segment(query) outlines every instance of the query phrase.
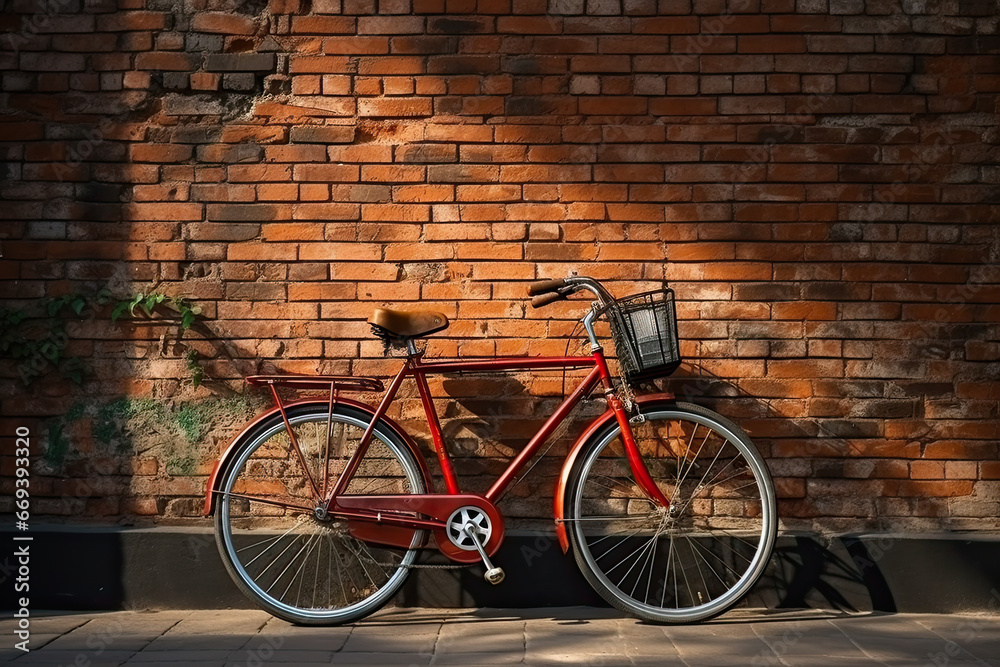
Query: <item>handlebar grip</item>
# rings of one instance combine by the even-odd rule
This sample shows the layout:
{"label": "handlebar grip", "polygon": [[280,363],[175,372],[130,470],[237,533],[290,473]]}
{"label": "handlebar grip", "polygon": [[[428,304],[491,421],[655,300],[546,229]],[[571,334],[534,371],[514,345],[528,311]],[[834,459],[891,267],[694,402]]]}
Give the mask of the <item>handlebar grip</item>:
{"label": "handlebar grip", "polygon": [[561,279],[545,279],[547,280],[538,281],[530,284],[528,291],[529,296],[533,296],[553,292],[558,289],[564,287],[566,284],[565,280]]}
{"label": "handlebar grip", "polygon": [[565,299],[567,295],[557,292],[548,292],[534,296],[531,301],[531,306],[534,308],[539,308],[558,300]]}

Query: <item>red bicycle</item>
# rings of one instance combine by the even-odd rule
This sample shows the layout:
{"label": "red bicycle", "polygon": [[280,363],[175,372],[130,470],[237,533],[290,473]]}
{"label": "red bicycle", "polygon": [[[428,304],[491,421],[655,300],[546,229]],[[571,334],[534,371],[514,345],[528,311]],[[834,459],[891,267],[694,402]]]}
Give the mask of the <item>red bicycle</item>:
{"label": "red bicycle", "polygon": [[[599,387],[608,403],[606,412],[591,422],[568,451],[554,495],[555,532],[564,552],[571,548],[585,578],[611,605],[643,619],[667,624],[705,620],[731,608],[749,591],[765,569],[775,540],[777,521],[773,486],[763,458],[743,431],[731,421],[703,407],[676,401],[671,394],[634,394],[648,380],[670,374],[680,363],[673,292],[666,288],[617,301],[592,277],[574,277],[531,284],[532,306],[540,307],[584,289],[597,297],[581,321],[590,343],[591,355],[426,361],[414,342],[449,326],[444,314],[377,309],[369,323],[386,345],[404,347],[406,359],[375,408],[341,394],[384,390],[382,382],[373,378],[330,376],[253,376],[249,383],[269,387],[276,406],[246,426],[221,457],[210,478],[205,503],[206,515],[214,512],[216,539],[225,565],[243,593],[274,615],[299,624],[330,625],[354,621],[376,611],[399,590],[422,549],[435,548],[457,564],[484,563],[486,580],[498,585],[505,573],[491,562],[504,537],[504,518],[496,505],[576,404]],[[452,465],[426,379],[429,374],[589,367],[589,371],[483,495],[462,492]],[[416,381],[446,490],[437,492],[417,443],[386,413],[405,379]],[[615,383],[594,326],[600,317],[608,320],[622,375]],[[277,387],[326,391],[323,395],[283,402]]]}

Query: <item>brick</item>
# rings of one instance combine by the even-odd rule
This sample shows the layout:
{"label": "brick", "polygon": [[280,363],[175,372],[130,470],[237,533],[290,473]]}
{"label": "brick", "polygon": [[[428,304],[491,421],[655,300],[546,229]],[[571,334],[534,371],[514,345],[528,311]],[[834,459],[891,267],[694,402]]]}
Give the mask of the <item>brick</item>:
{"label": "brick", "polygon": [[297,143],[317,143],[326,144],[349,143],[353,142],[355,137],[355,126],[297,126],[290,129],[290,141]]}
{"label": "brick", "polygon": [[122,214],[125,219],[136,221],[191,221],[202,220],[204,213],[203,205],[196,203],[132,203],[124,206]]}
{"label": "brick", "polygon": [[380,98],[360,98],[358,102],[358,115],[366,117],[416,117],[432,115],[432,103],[430,98],[390,99]]}
{"label": "brick", "polygon": [[456,162],[458,158],[457,146],[453,144],[411,144],[397,147],[395,151],[395,158],[397,162],[410,163],[441,163]]}
{"label": "brick", "polygon": [[312,35],[317,34],[354,34],[356,27],[356,18],[347,16],[293,16],[292,21],[292,33]]}
{"label": "brick", "polygon": [[193,14],[191,21],[192,29],[199,32],[214,33],[229,35],[253,35],[257,27],[255,21],[249,17],[236,14],[220,12],[207,12],[201,11]]}
{"label": "brick", "polygon": [[119,11],[119,12],[98,16],[96,25],[98,31],[116,32],[146,30],[162,30],[167,28],[170,15],[164,12],[144,11]]}
{"label": "brick", "polygon": [[392,162],[392,146],[380,144],[354,144],[352,145],[336,145],[326,148],[330,161],[340,163],[367,163]]}
{"label": "brick", "polygon": [[359,178],[359,167],[355,165],[329,164],[315,164],[311,165],[294,165],[294,181],[342,182],[347,183],[357,182]]}
{"label": "brick", "polygon": [[200,64],[200,58],[192,54],[173,52],[145,52],[136,56],[136,69],[190,71],[196,69]]}
{"label": "brick", "polygon": [[632,23],[634,32],[642,34],[697,34],[701,29],[699,19],[693,16],[673,17],[663,17],[639,18],[633,19]]}
{"label": "brick", "polygon": [[309,203],[296,205],[291,218],[298,220],[357,220],[360,216],[360,208],[359,204],[343,203]]}
{"label": "brick", "polygon": [[246,163],[259,162],[263,156],[263,148],[255,144],[223,144],[221,145],[210,145],[198,146],[197,151],[198,160],[202,162],[235,164],[233,163]]}
{"label": "brick", "polygon": [[421,34],[425,29],[425,18],[418,16],[363,16],[358,19],[357,31],[359,35],[392,35]]}
{"label": "brick", "polygon": [[205,61],[205,69],[211,72],[273,72],[277,64],[275,54],[271,53],[238,53],[236,54],[207,54]]}
{"label": "brick", "polygon": [[19,60],[20,69],[24,71],[58,72],[81,71],[86,68],[86,61],[84,55],[76,54],[34,53],[21,53]]}
{"label": "brick", "polygon": [[187,225],[185,231],[188,239],[196,241],[245,241],[257,238],[260,233],[261,225],[256,223],[226,222],[200,222]]}
{"label": "brick", "polygon": [[667,116],[710,115],[717,114],[717,98],[668,98],[650,99],[649,104],[649,113],[654,115]]}
{"label": "brick", "polygon": [[268,221],[278,219],[288,219],[289,207],[269,204],[209,204],[206,208],[206,215],[208,220],[217,221]]}
{"label": "brick", "polygon": [[389,38],[384,36],[362,37],[342,37],[328,38],[323,41],[323,53],[333,55],[356,54],[369,55],[389,53]]}
{"label": "brick", "polygon": [[487,165],[432,165],[427,168],[427,178],[429,182],[489,182],[498,180],[500,171],[499,167]]}

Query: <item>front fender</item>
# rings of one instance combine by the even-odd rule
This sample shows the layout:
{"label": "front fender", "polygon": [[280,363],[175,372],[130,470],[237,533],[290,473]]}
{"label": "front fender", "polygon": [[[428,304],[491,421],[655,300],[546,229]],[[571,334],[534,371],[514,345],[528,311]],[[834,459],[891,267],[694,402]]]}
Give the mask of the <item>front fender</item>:
{"label": "front fender", "polygon": [[[217,493],[220,489],[222,479],[232,460],[247,436],[262,423],[280,416],[280,411],[277,406],[257,416],[232,440],[215,465],[207,483],[203,514],[206,516],[213,515]],[[383,417],[380,421],[388,427],[407,447],[419,465],[427,492],[432,492],[434,487],[426,461],[417,444],[401,427],[388,417]],[[339,397],[335,400],[337,405],[346,405],[374,417],[374,411],[369,405],[349,399]],[[322,407],[325,411],[328,407],[328,400],[303,399],[283,404],[286,411],[300,406],[313,404]]]}
{"label": "front fender", "polygon": [[[559,477],[554,495],[554,516],[556,524],[556,534],[563,553],[569,552],[569,541],[564,522],[567,490],[571,472],[577,458],[584,447],[594,436],[610,426],[617,424],[616,416],[610,407],[607,411],[592,421],[581,435],[577,438],[565,460]],[[634,400],[641,407],[649,404],[675,400],[675,395],[667,393],[641,395]]]}

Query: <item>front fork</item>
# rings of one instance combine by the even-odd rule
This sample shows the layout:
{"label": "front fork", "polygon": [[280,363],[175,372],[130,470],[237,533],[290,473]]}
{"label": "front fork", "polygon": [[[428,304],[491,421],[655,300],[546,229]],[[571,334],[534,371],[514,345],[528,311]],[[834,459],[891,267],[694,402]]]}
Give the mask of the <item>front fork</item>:
{"label": "front fork", "polygon": [[606,399],[617,420],[619,426],[628,464],[640,488],[647,496],[665,509],[669,509],[671,503],[660,490],[651,476],[641,454],[632,432],[629,414],[616,392],[603,354],[603,350],[599,347],[592,351],[597,360]]}

